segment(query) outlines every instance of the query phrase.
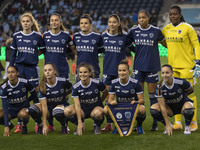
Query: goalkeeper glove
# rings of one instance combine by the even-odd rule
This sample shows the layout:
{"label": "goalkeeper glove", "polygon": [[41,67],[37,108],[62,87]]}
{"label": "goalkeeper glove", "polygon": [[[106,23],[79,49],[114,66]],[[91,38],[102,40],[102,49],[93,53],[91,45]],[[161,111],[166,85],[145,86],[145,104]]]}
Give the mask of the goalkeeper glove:
{"label": "goalkeeper glove", "polygon": [[195,60],[196,65],[195,66],[193,70],[193,77],[200,78],[200,60]]}

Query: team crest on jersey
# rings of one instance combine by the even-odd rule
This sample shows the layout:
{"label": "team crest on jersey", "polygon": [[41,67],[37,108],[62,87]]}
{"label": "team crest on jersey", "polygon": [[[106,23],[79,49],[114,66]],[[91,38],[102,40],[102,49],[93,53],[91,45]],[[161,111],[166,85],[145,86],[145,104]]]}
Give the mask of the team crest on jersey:
{"label": "team crest on jersey", "polygon": [[131,89],[131,93],[134,94],[135,92],[135,90],[133,89]]}
{"label": "team crest on jersey", "polygon": [[130,119],[131,117],[131,112],[125,112],[125,115],[126,119]]}
{"label": "team crest on jersey", "polygon": [[117,120],[118,119],[121,119],[122,117],[122,115],[119,111],[116,115]]}
{"label": "team crest on jersey", "polygon": [[178,89],[177,92],[180,93],[182,92],[182,89]]}
{"label": "team crest on jersey", "polygon": [[35,40],[33,40],[33,44],[36,45],[37,45],[37,41]]}
{"label": "team crest on jersey", "polygon": [[119,45],[122,45],[123,43],[123,41],[119,40]]}
{"label": "team crest on jersey", "polygon": [[65,44],[66,40],[64,39],[61,40],[62,44]]}
{"label": "team crest on jersey", "polygon": [[98,93],[98,89],[95,89],[94,91],[97,95]]}
{"label": "team crest on jersey", "polygon": [[61,89],[60,92],[63,93],[64,93],[64,89]]}
{"label": "team crest on jersey", "polygon": [[149,34],[150,38],[153,38],[154,34],[152,33]]}
{"label": "team crest on jersey", "polygon": [[96,40],[92,40],[92,44],[95,44],[96,42]]}
{"label": "team crest on jersey", "polygon": [[22,91],[25,92],[26,92],[26,88],[22,88]]}
{"label": "team crest on jersey", "polygon": [[183,30],[178,30],[178,34],[180,34],[182,31]]}

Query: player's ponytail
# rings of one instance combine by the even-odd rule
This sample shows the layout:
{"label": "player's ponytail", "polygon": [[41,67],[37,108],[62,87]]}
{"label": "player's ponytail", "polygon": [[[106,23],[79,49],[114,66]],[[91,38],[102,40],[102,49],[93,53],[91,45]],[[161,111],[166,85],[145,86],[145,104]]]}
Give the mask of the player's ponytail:
{"label": "player's ponytail", "polygon": [[111,19],[109,18],[113,17],[117,20],[120,25],[118,27],[118,35],[121,36],[123,35],[123,31],[122,26],[120,21],[120,17],[116,14],[111,14],[108,19]]}
{"label": "player's ponytail", "polygon": [[[47,80],[43,72],[43,76],[40,82],[39,88],[41,92],[41,93],[46,94],[46,86]],[[48,64],[52,65],[53,69],[54,67],[55,72],[55,76],[58,77],[59,75],[56,68],[54,64],[50,63],[46,63],[44,66]]]}
{"label": "player's ponytail", "polygon": [[184,18],[181,12],[181,8],[179,6],[175,5],[176,6],[173,6],[169,9],[176,9],[179,13],[181,15],[180,22],[185,22]]}

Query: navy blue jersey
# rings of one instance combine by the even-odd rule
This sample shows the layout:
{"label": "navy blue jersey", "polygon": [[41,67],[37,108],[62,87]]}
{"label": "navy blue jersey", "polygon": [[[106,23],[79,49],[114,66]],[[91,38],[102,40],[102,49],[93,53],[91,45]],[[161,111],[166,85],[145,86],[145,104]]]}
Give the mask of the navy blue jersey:
{"label": "navy blue jersey", "polygon": [[[13,35],[13,40],[11,46],[12,52],[10,61],[10,65],[12,65],[15,63],[19,63],[29,65],[37,65],[38,63],[38,48],[42,50],[45,48],[44,43],[42,39],[42,35],[39,33],[35,31],[34,31],[29,34],[25,34],[21,31],[16,33]],[[16,56],[17,52],[18,50],[18,56]]]}
{"label": "navy blue jersey", "polygon": [[[33,100],[35,104],[38,100],[37,94],[34,88],[27,80],[22,78],[18,78],[18,83],[17,82],[16,86],[12,86],[8,80],[8,82],[3,84],[1,87],[0,95],[2,100],[3,110],[4,108],[4,114],[5,124],[7,127],[8,123],[8,116],[9,110],[12,111],[18,111],[22,109],[23,108],[28,108],[30,100]],[[28,92],[32,93],[30,97],[28,97]]]}
{"label": "navy blue jersey", "polygon": [[121,61],[122,60],[126,58],[126,46],[131,46],[132,43],[130,39],[128,37],[127,39],[127,34],[124,32],[121,37],[118,34],[114,35],[109,34],[108,32],[104,32],[102,35],[104,50],[105,48],[105,54],[103,62],[103,74],[108,75],[117,76],[118,74],[118,66]]}
{"label": "navy blue jersey", "polygon": [[72,92],[72,97],[75,98],[79,98],[80,103],[81,107],[84,112],[89,110],[93,110],[96,106],[102,106],[102,101],[100,95],[100,91],[102,91],[102,92],[106,90],[106,88],[104,84],[98,80],[90,78],[90,82],[88,86],[83,86],[81,83],[81,81],[77,82],[73,87]]}
{"label": "navy blue jersey", "polygon": [[134,41],[135,47],[136,45],[135,52],[135,56],[133,69],[136,70],[147,72],[155,72],[160,71],[160,60],[158,46],[158,41],[160,41],[164,40],[164,36],[163,36],[161,31],[159,28],[155,27],[152,25],[150,25],[148,29],[142,29],[139,24],[138,26],[132,28],[129,32],[129,38]]}
{"label": "navy blue jersey", "polygon": [[73,40],[76,46],[77,52],[77,67],[81,62],[85,62],[92,65],[94,69],[96,78],[97,77],[99,77],[100,73],[100,71],[98,55],[100,49],[103,48],[102,43],[102,39],[100,35],[100,34],[92,32],[88,34],[83,34],[80,32],[74,34]]}
{"label": "navy blue jersey", "polygon": [[162,92],[159,91],[159,95],[158,92],[159,85],[158,84],[156,91],[156,95],[154,96],[159,97],[163,97],[165,99],[165,103],[169,105],[169,107],[177,107],[182,104],[186,102],[187,101],[191,101],[187,96],[185,91],[189,89],[190,87],[191,89],[191,84],[187,81],[185,79],[177,78],[173,78],[173,83],[171,87],[170,88],[166,85],[164,81],[163,82],[161,90]]}
{"label": "navy blue jersey", "polygon": [[112,80],[112,82],[109,90],[109,94],[116,94],[116,99],[118,103],[125,103],[130,102],[134,100],[137,101],[138,99],[137,94],[139,94],[143,93],[142,87],[141,86],[139,82],[137,81],[139,80],[134,79],[129,77],[129,79],[127,83],[126,84],[122,84],[120,81],[120,78],[119,78]]}
{"label": "navy blue jersey", "polygon": [[50,31],[43,33],[43,39],[46,47],[45,56],[45,63],[53,63],[56,67],[59,74],[59,76],[67,78],[69,73],[69,67],[66,58],[66,54],[69,50],[66,45],[71,46],[73,45],[73,42],[68,32],[61,31],[57,34],[50,33],[52,32]]}
{"label": "navy blue jersey", "polygon": [[41,93],[43,92],[39,91],[39,99],[41,100],[46,99],[47,101],[47,106],[53,108],[57,106],[58,105],[67,105],[66,96],[66,89],[70,90],[72,88],[72,84],[68,81],[67,80],[66,78],[56,77],[56,81],[55,85],[51,86],[46,83],[46,93]]}

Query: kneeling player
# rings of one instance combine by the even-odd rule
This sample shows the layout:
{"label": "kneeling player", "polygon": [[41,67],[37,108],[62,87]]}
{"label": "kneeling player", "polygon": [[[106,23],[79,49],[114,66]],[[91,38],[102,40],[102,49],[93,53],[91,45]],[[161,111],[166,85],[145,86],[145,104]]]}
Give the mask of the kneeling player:
{"label": "kneeling player", "polygon": [[163,65],[161,71],[161,73],[162,79],[160,83],[157,87],[156,96],[159,102],[151,106],[150,111],[151,115],[157,120],[160,121],[166,126],[164,134],[172,135],[172,128],[173,128],[168,119],[168,116],[173,116],[177,114],[181,114],[184,115],[185,119],[185,127],[184,134],[191,134],[190,124],[194,115],[194,107],[192,103],[193,101],[186,96],[193,92],[193,88],[190,84],[189,82],[184,79],[178,78],[173,77],[173,71],[171,66],[169,65]]}
{"label": "kneeling player", "polygon": [[[93,119],[96,126],[94,130],[94,134],[97,135],[97,134],[101,134],[101,124],[103,123],[104,119],[103,105],[102,102],[106,98],[107,94],[108,93],[104,84],[98,80],[94,79],[94,70],[92,66],[86,63],[80,63],[78,67],[78,76],[80,80],[80,81],[76,83],[73,87],[72,92],[72,96],[74,100],[74,105],[72,105],[65,109],[65,116],[69,118],[72,117],[77,116],[78,122],[77,133],[78,135],[82,135],[83,126],[82,119],[91,118]],[[103,93],[101,98],[100,95],[100,91]]]}

